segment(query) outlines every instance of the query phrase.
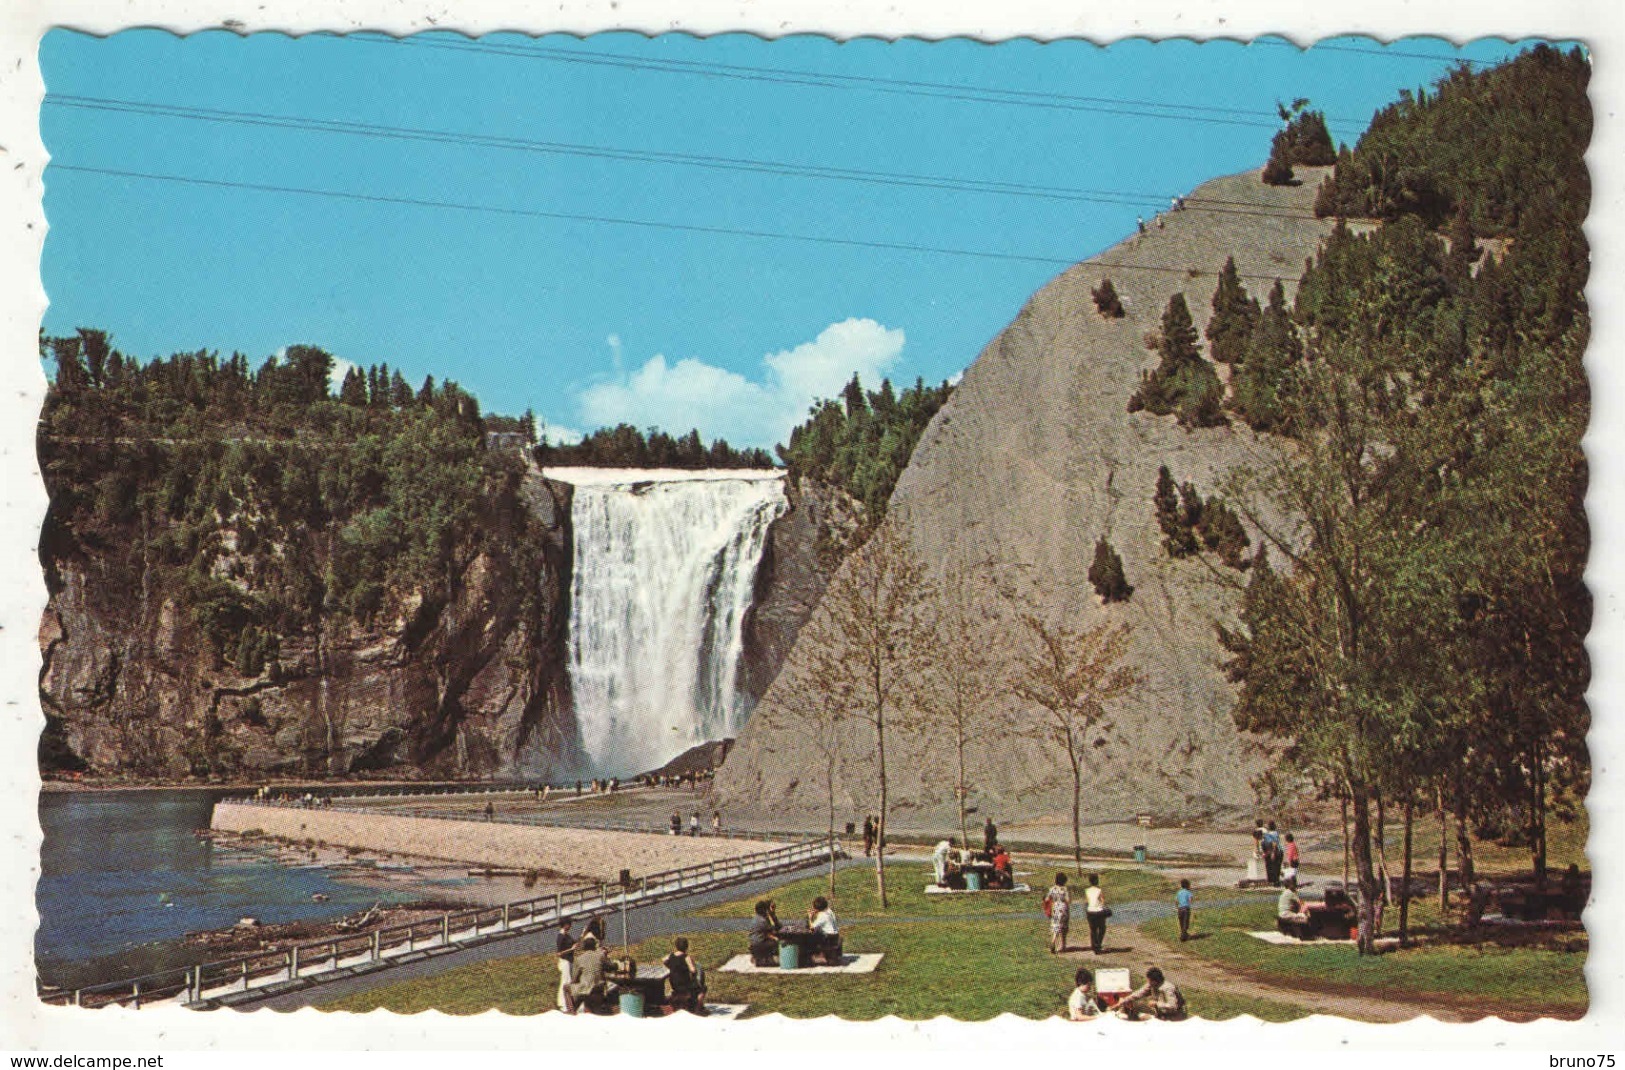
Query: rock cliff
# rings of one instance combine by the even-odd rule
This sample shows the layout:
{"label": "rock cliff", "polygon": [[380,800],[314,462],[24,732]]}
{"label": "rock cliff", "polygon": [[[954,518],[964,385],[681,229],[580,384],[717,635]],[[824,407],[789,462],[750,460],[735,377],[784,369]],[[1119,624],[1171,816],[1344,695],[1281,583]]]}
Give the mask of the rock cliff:
{"label": "rock cliff", "polygon": [[[1128,412],[1127,401],[1158,356],[1144,345],[1172,294],[1182,291],[1201,329],[1206,323],[1218,271],[1231,255],[1253,295],[1262,300],[1275,277],[1291,288],[1330,225],[1312,217],[1313,196],[1324,169],[1302,168],[1300,187],[1264,187],[1256,171],[1210,181],[1191,194],[1188,207],[1049,282],[980,355],[925,433],[893,494],[886,524],[902,526],[922,560],[940,578],[972,562],[989,561],[1024,574],[1027,603],[1046,615],[1085,626],[1104,619],[1133,626],[1130,660],[1146,680],[1116,712],[1114,729],[1088,758],[1085,814],[1098,820],[1141,812],[1180,818],[1247,807],[1263,757],[1232,726],[1233,687],[1224,679],[1215,623],[1232,618],[1242,579],[1209,557],[1173,560],[1164,552],[1151,501],[1159,466],[1208,495],[1234,469],[1277,447],[1241,424],[1188,431],[1172,417]],[[716,779],[723,800],[812,807],[823,791],[804,746],[761,714],[783,707],[773,686]],[[1070,777],[1065,761],[1042,745],[1011,740],[977,754],[970,792],[983,811],[1012,817],[1059,813],[1070,805]],[[954,778],[946,749],[922,732],[898,729],[888,741],[892,793],[902,812],[951,806]],[[836,792],[845,807],[873,806],[872,741],[854,731]],[[1133,597],[1105,607],[1085,577],[1101,534],[1121,553]],[[1109,277],[1127,307],[1124,319],[1097,315],[1089,291]],[[990,622],[984,640],[1010,664],[1018,635]],[[1018,722],[1031,723],[1032,713],[1011,705]]]}
{"label": "rock cliff", "polygon": [[[437,600],[420,591],[392,592],[402,613],[364,625],[348,619],[324,621],[319,630],[279,634],[277,654],[252,677],[210,653],[179,590],[120,548],[47,533],[41,554],[50,596],[41,626],[40,695],[48,717],[41,750],[43,768],[156,779],[196,776],[243,779],[274,775],[543,776],[572,772],[577,750],[564,658],[571,545],[569,525],[571,487],[546,480],[529,464],[488,486],[478,506],[477,530],[460,541],[448,597]],[[231,572],[229,555],[215,566]]]}

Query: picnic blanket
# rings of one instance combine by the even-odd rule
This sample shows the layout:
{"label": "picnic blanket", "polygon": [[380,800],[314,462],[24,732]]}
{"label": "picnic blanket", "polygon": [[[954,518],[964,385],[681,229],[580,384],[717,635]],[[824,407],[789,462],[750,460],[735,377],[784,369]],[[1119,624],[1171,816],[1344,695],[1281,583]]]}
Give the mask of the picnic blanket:
{"label": "picnic blanket", "polygon": [[1025,883],[1020,883],[1009,889],[982,889],[973,891],[969,889],[956,889],[938,886],[933,884],[925,887],[924,892],[928,895],[942,895],[975,894],[994,893],[1031,892],[1031,887]]}
{"label": "picnic blanket", "polygon": [[865,974],[874,972],[883,957],[883,953],[847,954],[842,956],[843,962],[842,966],[805,966],[792,970],[785,970],[776,965],[768,966],[756,966],[748,953],[741,953],[728,960],[717,972],[749,974],[767,974],[787,976],[830,974]]}
{"label": "picnic blanket", "polygon": [[[1322,944],[1330,944],[1353,945],[1356,941],[1346,938],[1340,939],[1318,938],[1304,941],[1274,930],[1270,931],[1249,931],[1247,935],[1260,941],[1279,946],[1292,946]],[[1385,937],[1377,938],[1375,945],[1380,948],[1398,946],[1398,937]]]}

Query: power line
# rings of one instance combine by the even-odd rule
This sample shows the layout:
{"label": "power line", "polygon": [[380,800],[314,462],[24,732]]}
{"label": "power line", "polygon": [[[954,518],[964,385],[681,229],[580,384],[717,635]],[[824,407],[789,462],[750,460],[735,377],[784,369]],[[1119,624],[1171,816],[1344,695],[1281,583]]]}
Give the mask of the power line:
{"label": "power line", "polygon": [[[1263,110],[1136,100],[1129,98],[1080,96],[1033,90],[1020,90],[782,68],[759,67],[651,57],[643,58],[585,50],[499,45],[482,42],[429,41],[416,38],[401,39],[360,34],[346,38],[364,43],[398,45],[662,73],[692,75],[831,89],[863,89],[881,93],[980,103],[1011,105],[1268,129],[1281,128],[1277,113]],[[1327,120],[1330,125],[1361,132],[1365,125],[1354,120]]]}
{"label": "power line", "polygon": [[[1080,263],[1076,257],[1061,257],[800,234],[542,210],[471,204],[466,203],[214,179],[67,164],[52,161],[52,170],[216,188],[330,198],[350,201],[577,222],[583,222],[712,235],[731,236],[902,252],[1069,266]],[[1218,270],[1210,268],[1163,266],[1094,260],[1088,266],[1110,269],[1184,275],[1190,277],[1217,276]],[[1241,273],[1241,278],[1272,282],[1284,276]]]}
{"label": "power line", "polygon": [[[461,132],[389,126],[354,121],[216,109],[193,106],[51,93],[45,99],[46,104],[81,109],[206,121],[223,124],[480,147],[551,154],[855,182],[879,185],[994,194],[1076,202],[1089,202],[1145,208],[1168,203],[1170,195],[1141,192],[1095,190],[921,174],[882,172],[764,160],[554,142]],[[1312,213],[1262,207],[1244,202],[1194,196],[1182,199],[1186,207],[1220,214],[1312,218]]]}
{"label": "power line", "polygon": [[1315,50],[1371,55],[1385,58],[1410,59],[1453,64],[1465,64],[1476,67],[1492,67],[1502,64],[1504,60],[1477,60],[1459,56],[1447,56],[1398,51],[1386,46],[1379,48],[1367,48],[1330,44],[1314,44],[1304,48],[1289,41],[1273,40],[1260,40],[1252,43],[1271,46],[1291,48],[1303,52]]}

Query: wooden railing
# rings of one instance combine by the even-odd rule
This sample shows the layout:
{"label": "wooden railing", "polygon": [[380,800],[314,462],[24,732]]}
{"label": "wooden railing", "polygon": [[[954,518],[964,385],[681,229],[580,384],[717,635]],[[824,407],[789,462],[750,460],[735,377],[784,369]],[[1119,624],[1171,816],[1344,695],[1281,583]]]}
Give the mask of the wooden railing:
{"label": "wooden railing", "polygon": [[840,849],[835,841],[818,840],[795,843],[761,852],[654,873],[626,883],[599,883],[490,907],[471,908],[443,913],[439,917],[342,934],[276,951],[262,951],[70,990],[41,991],[41,1000],[49,1004],[94,1007],[112,1005],[138,1008],[156,1002],[196,1005],[250,991],[320,979],[324,974],[340,976],[354,970],[379,968],[408,957],[438,953],[478,941],[525,932],[605,911],[632,907],[693,894],[734,883],[827,860]]}

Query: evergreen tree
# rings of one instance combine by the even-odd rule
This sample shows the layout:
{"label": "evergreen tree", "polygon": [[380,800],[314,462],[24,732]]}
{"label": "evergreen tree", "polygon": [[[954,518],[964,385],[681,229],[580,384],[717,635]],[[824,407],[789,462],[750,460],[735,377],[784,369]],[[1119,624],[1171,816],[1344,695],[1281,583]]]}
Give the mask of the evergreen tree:
{"label": "evergreen tree", "polygon": [[1205,503],[1202,514],[1201,529],[1203,544],[1207,549],[1217,552],[1221,560],[1230,567],[1239,570],[1248,569],[1250,562],[1246,555],[1250,539],[1235,512],[1222,500],[1214,498]]}
{"label": "evergreen tree", "polygon": [[1222,386],[1215,371],[1200,355],[1196,330],[1183,294],[1176,291],[1164,311],[1157,345],[1161,360],[1157,368],[1143,376],[1140,387],[1129,400],[1128,412],[1145,410],[1158,415],[1177,414],[1180,425],[1188,427],[1218,426],[1226,422],[1220,407]]}
{"label": "evergreen tree", "polygon": [[1113,284],[1109,278],[1105,278],[1097,287],[1092,288],[1091,293],[1096,309],[1101,316],[1108,319],[1121,318],[1125,315],[1125,310],[1120,298]]}
{"label": "evergreen tree", "polygon": [[1194,555],[1199,548],[1196,536],[1191,525],[1187,521],[1187,511],[1180,492],[1166,466],[1161,465],[1153,499],[1155,515],[1162,534],[1164,550],[1172,557],[1180,558]]}
{"label": "evergreen tree", "polygon": [[1219,275],[1219,280],[1212,299],[1212,314],[1205,332],[1210,344],[1210,354],[1215,362],[1238,365],[1244,360],[1248,343],[1260,315],[1259,303],[1248,294],[1241,282],[1233,257],[1228,257]]}
{"label": "evergreen tree", "polygon": [[352,366],[347,370],[341,385],[339,397],[341,403],[348,406],[360,408],[366,407],[368,401],[367,392],[367,385],[362,372],[357,368]]}
{"label": "evergreen tree", "polygon": [[1133,593],[1133,587],[1127,583],[1121,558],[1103,534],[1097,541],[1092,562],[1087,575],[1090,582],[1104,603],[1127,601]]}
{"label": "evergreen tree", "polygon": [[1278,186],[1291,184],[1294,180],[1294,173],[1291,162],[1291,145],[1287,132],[1283,130],[1276,133],[1272,141],[1270,153],[1261,175],[1262,181],[1268,185]]}
{"label": "evergreen tree", "polygon": [[1233,380],[1233,408],[1254,430],[1289,434],[1293,433],[1291,387],[1292,378],[1303,356],[1296,330],[1285,302],[1283,284],[1277,279],[1248,341],[1246,355]]}

